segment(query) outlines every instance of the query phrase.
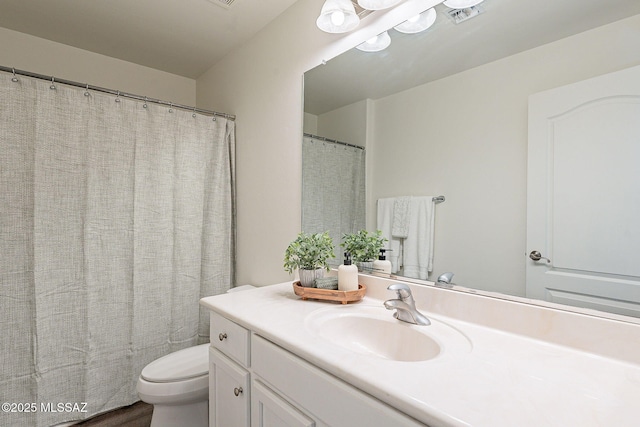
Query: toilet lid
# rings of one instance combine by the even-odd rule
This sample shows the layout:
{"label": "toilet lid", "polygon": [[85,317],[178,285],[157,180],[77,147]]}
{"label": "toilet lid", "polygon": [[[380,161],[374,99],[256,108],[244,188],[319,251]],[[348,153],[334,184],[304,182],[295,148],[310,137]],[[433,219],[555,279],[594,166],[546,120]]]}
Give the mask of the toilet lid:
{"label": "toilet lid", "polygon": [[184,349],[171,353],[156,360],[147,365],[141,372],[141,377],[147,381],[156,382],[171,382],[184,380],[208,374],[208,353],[209,343],[196,346]]}

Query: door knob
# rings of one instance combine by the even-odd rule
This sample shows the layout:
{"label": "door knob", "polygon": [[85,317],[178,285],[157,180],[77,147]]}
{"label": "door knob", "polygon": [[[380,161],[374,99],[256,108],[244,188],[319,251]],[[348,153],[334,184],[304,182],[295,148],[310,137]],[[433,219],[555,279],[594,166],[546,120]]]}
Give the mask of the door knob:
{"label": "door knob", "polygon": [[542,259],[546,260],[547,263],[550,263],[551,261],[549,258],[543,257],[539,251],[533,250],[529,255],[530,259],[534,260],[535,261],[539,261]]}

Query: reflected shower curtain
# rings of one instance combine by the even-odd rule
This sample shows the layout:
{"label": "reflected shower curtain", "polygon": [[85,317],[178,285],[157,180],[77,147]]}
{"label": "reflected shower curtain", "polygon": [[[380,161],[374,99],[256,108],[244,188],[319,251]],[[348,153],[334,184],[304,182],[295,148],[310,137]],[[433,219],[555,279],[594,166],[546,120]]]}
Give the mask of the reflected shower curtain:
{"label": "reflected shower curtain", "polygon": [[304,135],[302,154],[302,230],[308,233],[316,233],[328,231],[334,242],[336,258],[332,263],[338,266],[343,258],[340,245],[343,234],[355,232],[365,228],[365,150],[332,143]]}
{"label": "reflected shower curtain", "polygon": [[[198,305],[199,298],[227,291],[234,276],[234,123],[223,118],[212,118],[183,111],[60,85],[51,90],[51,83],[22,77],[17,83],[4,73],[0,74],[0,332],[2,363],[0,367],[0,401],[36,404],[32,413],[0,413],[0,426],[30,425],[45,426],[73,419],[80,419],[137,401],[136,381],[144,365],[166,353],[208,341],[208,316]],[[84,411],[46,411],[59,403],[79,404]]]}

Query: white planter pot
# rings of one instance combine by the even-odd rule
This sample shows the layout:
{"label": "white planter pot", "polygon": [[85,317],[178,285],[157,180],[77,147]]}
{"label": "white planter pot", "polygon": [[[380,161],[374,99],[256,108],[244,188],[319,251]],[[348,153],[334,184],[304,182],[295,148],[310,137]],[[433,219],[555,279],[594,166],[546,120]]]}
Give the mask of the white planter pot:
{"label": "white planter pot", "polygon": [[356,264],[360,272],[369,273],[373,272],[373,261],[362,262],[358,261]]}
{"label": "white planter pot", "polygon": [[315,279],[324,277],[325,269],[320,268],[313,270],[298,269],[301,286],[306,287],[315,287]]}

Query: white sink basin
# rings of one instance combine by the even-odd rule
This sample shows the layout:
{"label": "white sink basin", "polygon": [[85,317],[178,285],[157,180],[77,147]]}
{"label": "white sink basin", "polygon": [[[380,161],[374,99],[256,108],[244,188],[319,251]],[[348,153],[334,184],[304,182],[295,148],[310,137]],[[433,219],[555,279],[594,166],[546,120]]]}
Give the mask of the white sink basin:
{"label": "white sink basin", "polygon": [[411,362],[427,361],[442,356],[448,352],[468,352],[472,349],[469,340],[459,331],[443,322],[430,318],[432,324],[427,326],[414,325],[394,319],[392,311],[387,310],[382,306],[360,305],[336,306],[318,309],[306,317],[305,324],[307,330],[325,340],[356,353],[394,361]]}

